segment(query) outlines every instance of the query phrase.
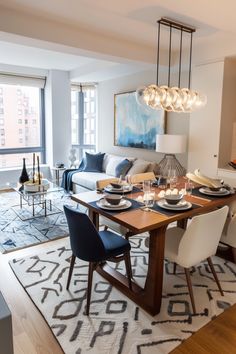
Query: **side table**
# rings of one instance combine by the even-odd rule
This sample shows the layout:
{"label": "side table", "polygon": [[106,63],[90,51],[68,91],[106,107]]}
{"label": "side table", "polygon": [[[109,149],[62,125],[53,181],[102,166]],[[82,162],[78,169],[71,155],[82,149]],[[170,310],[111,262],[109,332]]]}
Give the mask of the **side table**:
{"label": "side table", "polygon": [[57,185],[59,186],[60,184],[60,178],[61,178],[60,174],[61,170],[63,173],[66,169],[66,167],[57,167],[53,166],[52,168],[51,166],[51,170],[55,172],[55,180]]}

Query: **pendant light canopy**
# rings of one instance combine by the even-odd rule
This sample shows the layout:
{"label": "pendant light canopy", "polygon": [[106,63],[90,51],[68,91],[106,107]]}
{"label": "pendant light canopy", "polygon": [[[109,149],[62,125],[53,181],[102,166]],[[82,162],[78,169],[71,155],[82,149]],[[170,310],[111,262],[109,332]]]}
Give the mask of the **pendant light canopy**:
{"label": "pendant light canopy", "polygon": [[[205,106],[207,102],[207,99],[205,95],[190,89],[192,54],[192,39],[195,28],[180,23],[167,18],[162,18],[157,21],[158,25],[157,57],[157,70],[156,85],[154,84],[147,86],[138,88],[136,92],[136,98],[139,103],[150,107],[157,110],[162,109],[168,111],[188,113]],[[169,48],[168,71],[168,84],[160,87],[158,81],[159,79],[160,44],[160,43],[161,26],[167,26],[169,29]],[[170,87],[170,79],[172,48],[172,30],[174,29],[178,30],[180,35],[179,60],[179,65],[178,86]],[[190,37],[189,53],[188,88],[180,88],[181,82],[182,58],[182,51],[183,33],[187,33]]]}

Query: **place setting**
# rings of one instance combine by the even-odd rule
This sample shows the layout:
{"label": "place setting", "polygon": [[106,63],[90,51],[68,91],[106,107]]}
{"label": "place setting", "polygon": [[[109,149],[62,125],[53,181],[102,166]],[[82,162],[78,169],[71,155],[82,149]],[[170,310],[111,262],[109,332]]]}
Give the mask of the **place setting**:
{"label": "place setting", "polygon": [[201,173],[200,169],[196,169],[193,173],[187,173],[186,176],[188,178],[189,182],[190,180],[202,186],[193,189],[193,195],[196,196],[201,196],[206,195],[209,199],[213,199],[213,200],[217,197],[223,197],[228,196],[235,193],[235,190],[229,185],[225,184],[223,180],[219,179],[214,179],[206,176]]}

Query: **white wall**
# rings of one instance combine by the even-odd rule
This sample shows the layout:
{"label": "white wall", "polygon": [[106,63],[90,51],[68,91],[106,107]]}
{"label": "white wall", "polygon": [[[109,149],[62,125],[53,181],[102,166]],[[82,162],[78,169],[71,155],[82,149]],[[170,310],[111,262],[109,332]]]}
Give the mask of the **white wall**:
{"label": "white wall", "polygon": [[192,87],[197,90],[206,94],[207,96],[207,105],[202,109],[191,114],[190,120],[189,139],[188,169],[193,172],[196,168],[200,168],[204,174],[208,175],[213,177],[217,175],[219,149],[220,131],[221,117],[223,80],[224,68],[224,61],[205,64],[194,68],[193,73],[193,80]]}
{"label": "white wall", "polygon": [[[147,85],[155,82],[156,78],[156,73],[153,71],[145,71],[140,73],[99,83],[98,88],[98,151],[113,153],[119,155],[137,157],[152,161],[160,161],[163,155],[150,150],[131,148],[126,148],[114,146],[114,94],[135,90],[140,86]],[[167,115],[167,133],[178,134],[184,134],[188,135],[189,123],[189,114],[169,113]],[[177,156],[180,162],[186,167],[187,163],[187,154]],[[167,80],[164,76],[163,80]]]}
{"label": "white wall", "polygon": [[56,162],[61,162],[68,166],[68,159],[71,142],[71,89],[70,85],[69,72],[56,70],[51,70],[47,79],[47,83],[45,88],[46,132],[46,153],[47,151],[46,159],[47,163],[51,166],[55,165]]}

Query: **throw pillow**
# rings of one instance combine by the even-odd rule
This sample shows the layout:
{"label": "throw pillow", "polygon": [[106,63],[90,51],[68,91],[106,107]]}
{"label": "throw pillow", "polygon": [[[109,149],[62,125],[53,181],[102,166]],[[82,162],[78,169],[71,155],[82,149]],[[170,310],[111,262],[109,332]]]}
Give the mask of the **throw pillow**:
{"label": "throw pillow", "polygon": [[142,159],[138,159],[134,161],[134,163],[129,172],[130,175],[133,175],[146,172],[148,170],[150,163],[149,161],[141,160]]}
{"label": "throw pillow", "polygon": [[131,167],[132,166],[132,162],[127,159],[125,159],[122,161],[116,166],[115,171],[115,175],[116,177],[125,176]]}
{"label": "throw pillow", "polygon": [[102,172],[103,159],[105,154],[106,153],[90,154],[86,152],[86,157],[85,166],[83,170],[83,171],[88,172]]}
{"label": "throw pillow", "polygon": [[114,176],[115,178],[116,174],[116,171],[115,171],[118,164],[124,160],[126,158],[124,157],[118,156],[114,156],[114,155],[110,157],[105,172],[107,175]]}

